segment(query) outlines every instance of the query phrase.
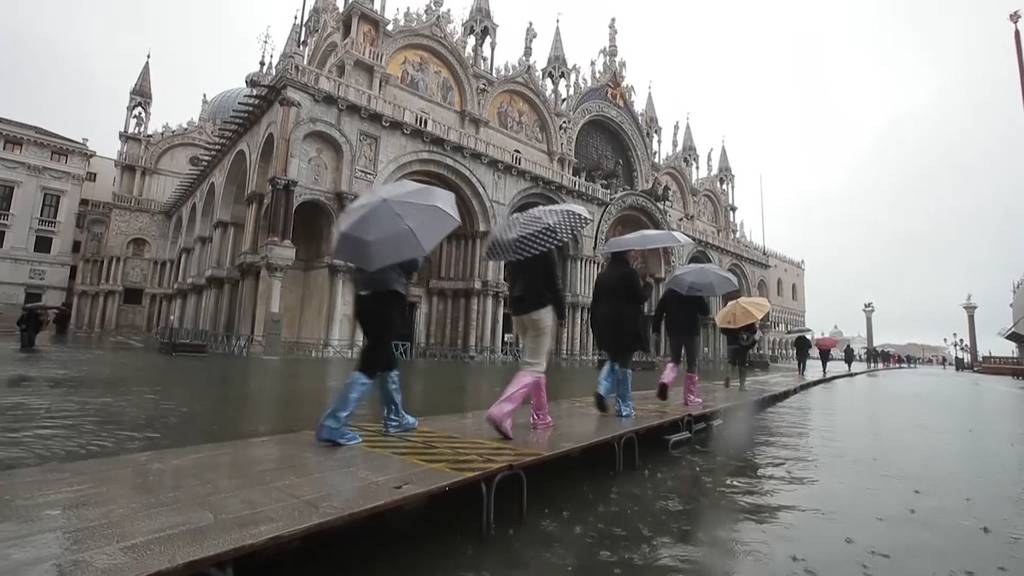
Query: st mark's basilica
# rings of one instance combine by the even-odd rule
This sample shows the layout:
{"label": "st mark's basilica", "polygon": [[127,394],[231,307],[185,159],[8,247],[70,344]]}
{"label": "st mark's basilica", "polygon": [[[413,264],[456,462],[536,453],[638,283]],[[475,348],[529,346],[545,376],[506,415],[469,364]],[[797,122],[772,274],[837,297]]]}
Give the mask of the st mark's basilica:
{"label": "st mark's basilica", "polygon": [[[568,308],[555,353],[562,358],[588,358],[596,355],[589,327],[590,292],[603,260],[598,253],[606,239],[643,228],[678,229],[696,242],[690,248],[649,253],[640,263],[656,281],[654,302],[674,265],[710,261],[736,274],[743,294],[768,296],[773,306],[761,352],[786,356],[781,334],[804,323],[804,263],[747,240],[736,219],[735,176],[725,149],[699,151],[690,124],[662,127],[651,93],[640,108],[620,54],[615,19],[609,23],[607,45],[584,67],[567,62],[558,25],[547,57],[535,61],[533,25],[525,31],[522,56],[516,63],[494,65],[497,23],[487,0],[475,0],[465,22],[456,22],[442,0],[385,17],[383,2],[316,0],[303,22],[296,21],[276,62],[268,53],[241,86],[202,100],[198,120],[156,130],[149,122],[160,95],[153,93],[149,58],[131,89],[120,134],[121,148],[110,167],[115,185],[108,198],[83,196],[78,216],[81,248],[74,280],[74,321],[77,331],[148,332],[172,328],[225,350],[255,354],[351,355],[362,339],[353,317],[354,288],[348,266],[329,257],[333,221],[351,200],[380,184],[406,178],[443,187],[457,195],[463,225],[426,260],[410,294],[408,343],[415,356],[475,358],[504,354],[512,342],[502,265],[481,259],[487,233],[507,214],[544,204],[575,202],[592,211],[594,223],[560,254]],[[709,324],[703,342],[709,356],[721,353],[721,340]]]}

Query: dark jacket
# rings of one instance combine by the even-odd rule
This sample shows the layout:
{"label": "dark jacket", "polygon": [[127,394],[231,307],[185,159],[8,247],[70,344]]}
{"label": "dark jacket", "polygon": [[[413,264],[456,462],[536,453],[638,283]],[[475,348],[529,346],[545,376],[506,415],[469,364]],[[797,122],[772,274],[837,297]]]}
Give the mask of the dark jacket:
{"label": "dark jacket", "polygon": [[355,272],[355,281],[357,292],[362,293],[386,292],[391,291],[407,294],[409,280],[420,268],[421,260],[413,259],[389,266],[370,272],[358,268]]}
{"label": "dark jacket", "polygon": [[559,320],[564,320],[565,314],[564,298],[559,276],[557,262],[553,252],[549,251],[523,260],[506,263],[509,277],[509,304],[511,316],[521,316],[552,305]]}
{"label": "dark jacket", "polygon": [[755,322],[739,328],[721,328],[720,332],[725,336],[727,347],[732,348],[740,348],[748,351],[756,346],[757,342],[756,336],[758,332],[758,327]]}
{"label": "dark jacket", "polygon": [[613,253],[606,267],[596,278],[591,306],[591,326],[597,347],[610,355],[628,354],[637,351],[646,351],[649,347],[649,335],[647,331],[643,306],[650,296],[652,288],[651,284],[642,282],[638,273],[630,264],[624,253]]}
{"label": "dark jacket", "polygon": [[844,359],[847,364],[851,363],[855,360],[856,354],[853,348],[848,344],[844,350]]}
{"label": "dark jacket", "polygon": [[812,347],[811,341],[806,336],[800,335],[794,341],[793,346],[796,351],[796,356],[801,359],[809,358],[809,354]]}
{"label": "dark jacket", "polygon": [[659,333],[664,318],[666,333],[671,335],[687,337],[697,335],[700,329],[700,318],[710,316],[710,309],[706,299],[700,296],[684,295],[674,290],[666,290],[660,299],[654,314],[652,332]]}
{"label": "dark jacket", "polygon": [[15,323],[21,332],[27,332],[32,334],[36,334],[42,330],[42,320],[37,312],[30,310],[25,310]]}

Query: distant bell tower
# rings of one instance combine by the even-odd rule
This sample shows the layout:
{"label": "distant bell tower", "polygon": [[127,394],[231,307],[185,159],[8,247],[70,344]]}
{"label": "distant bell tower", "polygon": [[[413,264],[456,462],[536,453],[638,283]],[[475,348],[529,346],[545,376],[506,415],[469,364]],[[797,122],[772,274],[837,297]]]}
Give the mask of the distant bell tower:
{"label": "distant bell tower", "polygon": [[144,177],[142,166],[142,159],[145,141],[149,132],[152,109],[152,96],[150,62],[150,57],[148,53],[146,60],[130,92],[123,128],[119,135],[121,145],[117,160],[119,175],[118,181],[120,186],[119,192],[126,195],[141,196],[143,192],[142,186]]}

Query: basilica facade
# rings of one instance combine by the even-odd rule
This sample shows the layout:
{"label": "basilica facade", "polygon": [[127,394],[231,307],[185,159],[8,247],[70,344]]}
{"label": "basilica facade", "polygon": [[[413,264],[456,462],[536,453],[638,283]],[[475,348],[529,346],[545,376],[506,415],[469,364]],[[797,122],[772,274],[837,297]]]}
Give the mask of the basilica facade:
{"label": "basilica facade", "polygon": [[[736,274],[742,294],[766,296],[774,303],[762,352],[785,354],[781,334],[804,323],[804,263],[747,240],[736,220],[735,176],[725,148],[700,153],[689,122],[663,129],[651,93],[640,107],[620,57],[615,20],[608,25],[608,43],[585,69],[567,62],[558,25],[544,63],[534,60],[534,26],[525,30],[522,56],[514,63],[494,65],[496,22],[487,0],[475,0],[465,22],[457,23],[441,0],[385,18],[382,2],[317,0],[303,22],[296,21],[277,61],[262,61],[241,86],[202,100],[199,118],[175,128],[151,129],[149,123],[155,102],[148,59],[129,94],[111,201],[84,200],[80,212],[82,251],[77,268],[74,314],[77,330],[153,331],[171,328],[212,343],[244,340],[250,353],[352,354],[362,341],[353,313],[354,289],[350,268],[331,257],[332,223],[352,200],[381,184],[408,178],[455,192],[463,224],[426,261],[410,292],[408,344],[421,357],[476,357],[503,354],[512,342],[503,265],[481,258],[487,234],[509,214],[539,205],[573,201],[592,211],[594,223],[560,253],[568,310],[555,349],[562,358],[589,358],[595,354],[589,323],[591,289],[603,262],[598,253],[607,239],[643,228],[677,229],[695,241],[689,248],[648,253],[637,262],[656,280],[656,294],[675,265],[710,261]],[[721,340],[709,325],[703,342],[709,356],[720,353]]]}

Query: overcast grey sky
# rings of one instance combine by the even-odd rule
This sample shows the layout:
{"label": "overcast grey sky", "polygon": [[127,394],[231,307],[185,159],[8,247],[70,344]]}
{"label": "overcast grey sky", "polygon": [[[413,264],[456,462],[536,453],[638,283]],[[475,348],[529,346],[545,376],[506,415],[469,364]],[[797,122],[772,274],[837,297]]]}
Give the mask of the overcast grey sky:
{"label": "overcast grey sky", "polygon": [[[1011,347],[995,333],[1009,323],[1010,285],[1022,275],[1024,118],[1008,13],[1024,0],[758,0],[601,2],[560,0],[490,0],[499,28],[498,62],[520,56],[528,20],[539,31],[534,58],[544,63],[559,13],[568,59],[586,69],[606,42],[608,19],[618,17],[620,55],[628,61],[628,77],[642,101],[651,82],[669,147],[672,123],[689,115],[702,158],[725,137],[737,180],[739,214],[755,238],[761,238],[758,177],[764,175],[767,244],[807,261],[808,324],[820,331],[837,324],[849,334],[863,332],[862,302],[874,300],[876,333],[881,341],[939,341],[953,332],[966,333],[964,314],[958,305],[970,291],[977,301],[980,348],[1006,354]],[[0,114],[90,141],[101,154],[114,154],[130,88],[149,49],[153,50],[154,125],[182,122],[198,115],[201,96],[239,85],[258,62],[257,36],[269,25],[279,48],[302,0],[90,0],[5,0],[0,8]],[[461,17],[472,0],[449,0],[446,5]],[[407,4],[390,0],[388,13]]]}

